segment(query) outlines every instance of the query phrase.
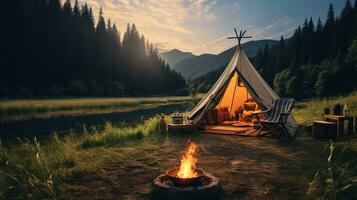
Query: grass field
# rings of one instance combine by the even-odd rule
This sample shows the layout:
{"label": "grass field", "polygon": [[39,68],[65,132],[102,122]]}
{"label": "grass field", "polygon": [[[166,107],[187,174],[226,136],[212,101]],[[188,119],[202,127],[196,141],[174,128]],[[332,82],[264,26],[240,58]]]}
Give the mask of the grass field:
{"label": "grass field", "polygon": [[[69,134],[61,138],[54,134],[45,143],[41,143],[35,139],[30,140],[24,139],[13,141],[3,141],[0,147],[0,199],[137,199],[147,199],[151,197],[151,182],[158,175],[179,164],[180,155],[188,138],[192,138],[199,146],[198,163],[200,167],[220,178],[223,190],[219,199],[352,199],[356,198],[357,169],[356,164],[357,140],[353,139],[349,143],[341,141],[329,146],[329,142],[314,141],[310,138],[300,137],[288,143],[269,138],[253,138],[212,135],[207,135],[196,133],[175,135],[165,133],[159,129],[159,117],[154,117],[133,127],[113,127],[110,123],[106,124],[103,131],[96,131],[90,134],[85,128],[82,134]],[[306,104],[294,111],[295,117],[300,121],[305,117],[318,118],[320,114],[314,110],[323,108],[327,99]],[[353,110],[355,94],[333,100],[342,103],[349,101]]]}
{"label": "grass field", "polygon": [[180,97],[149,97],[127,98],[81,98],[59,99],[50,99],[28,100],[0,100],[0,122],[13,121],[19,121],[37,118],[46,118],[73,115],[85,115],[121,111],[121,112],[134,110],[139,108],[142,109],[149,108],[155,106],[193,101],[202,97],[202,95],[200,94],[194,97],[190,96]]}
{"label": "grass field", "polygon": [[322,99],[313,99],[302,103],[294,109],[293,114],[297,121],[301,124],[306,124],[304,125],[311,123],[315,120],[321,120],[323,116],[324,110],[324,108],[330,108],[331,112],[332,112],[334,105],[338,103],[342,105],[347,104],[348,104],[348,106],[351,111],[351,115],[353,116],[357,116],[357,92],[354,92],[348,95],[336,97],[328,97],[321,100]]}

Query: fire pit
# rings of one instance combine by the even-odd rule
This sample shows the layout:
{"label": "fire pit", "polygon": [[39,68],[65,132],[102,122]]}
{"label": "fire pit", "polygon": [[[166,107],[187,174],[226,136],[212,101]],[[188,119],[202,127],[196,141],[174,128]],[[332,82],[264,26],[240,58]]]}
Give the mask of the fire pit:
{"label": "fire pit", "polygon": [[180,167],[168,170],[166,174],[162,174],[154,180],[154,194],[162,198],[167,199],[177,200],[186,199],[211,199],[217,197],[219,193],[220,189],[220,184],[219,179],[208,173],[206,173],[201,169],[196,168],[197,159],[195,155],[197,151],[197,145],[189,140],[187,147],[181,159],[181,163]]}
{"label": "fire pit", "polygon": [[199,169],[196,169],[195,172],[196,176],[187,178],[182,178],[177,176],[179,169],[177,168],[170,170],[167,173],[167,174],[169,178],[174,184],[174,185],[182,187],[187,186],[197,186],[201,184],[202,179],[204,175],[205,174],[203,170]]}

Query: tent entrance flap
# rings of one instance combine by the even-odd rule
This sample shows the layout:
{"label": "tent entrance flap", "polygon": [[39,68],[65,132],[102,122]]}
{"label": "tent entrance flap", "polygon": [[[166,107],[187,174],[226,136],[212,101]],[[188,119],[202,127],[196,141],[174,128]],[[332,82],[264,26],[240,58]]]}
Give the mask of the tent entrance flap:
{"label": "tent entrance flap", "polygon": [[247,100],[251,98],[251,96],[246,88],[240,80],[239,82],[239,76],[237,72],[234,72],[234,73],[220,101],[216,107],[217,109],[222,108],[227,108],[231,116],[233,116],[236,110],[244,104]]}

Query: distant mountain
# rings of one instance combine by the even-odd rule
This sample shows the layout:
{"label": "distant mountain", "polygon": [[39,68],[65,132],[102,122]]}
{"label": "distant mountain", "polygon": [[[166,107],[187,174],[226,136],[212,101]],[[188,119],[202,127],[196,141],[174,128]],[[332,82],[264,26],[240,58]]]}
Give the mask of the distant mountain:
{"label": "distant mountain", "polygon": [[190,52],[183,52],[177,49],[173,49],[173,50],[166,52],[160,54],[160,57],[164,59],[170,66],[172,68],[174,67],[176,63],[182,60],[194,57],[196,56]]}
{"label": "distant mountain", "polygon": [[[191,80],[197,77],[213,70],[216,70],[227,64],[234,53],[237,46],[235,46],[217,55],[211,54],[203,54],[199,56],[196,56],[182,60],[176,63],[173,68],[180,72],[187,79]],[[257,53],[260,48],[264,48],[265,45],[271,46],[278,43],[278,41],[272,40],[260,40],[256,41],[250,41],[243,44],[243,47],[248,57],[254,57]]]}

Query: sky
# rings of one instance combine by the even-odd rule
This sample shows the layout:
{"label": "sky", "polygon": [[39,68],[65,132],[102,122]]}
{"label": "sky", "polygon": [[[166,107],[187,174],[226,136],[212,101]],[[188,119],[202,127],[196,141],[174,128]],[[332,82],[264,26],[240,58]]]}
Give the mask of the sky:
{"label": "sky", "polygon": [[247,30],[247,34],[254,37],[250,40],[271,39],[279,39],[282,34],[286,38],[291,36],[297,26],[303,23],[305,18],[311,16],[315,23],[319,16],[324,21],[326,17],[328,6],[331,2],[334,6],[336,15],[339,15],[345,4],[345,0],[79,0],[80,3],[88,2],[93,8],[96,18],[99,12],[99,8],[102,7],[105,19],[110,18],[117,26],[122,35],[126,28],[127,23],[135,23],[139,31],[162,52],[176,48],[182,51],[187,51],[198,55],[206,53],[210,53],[217,54],[237,44],[237,41],[225,39],[234,34],[233,29],[235,27],[239,30]]}

